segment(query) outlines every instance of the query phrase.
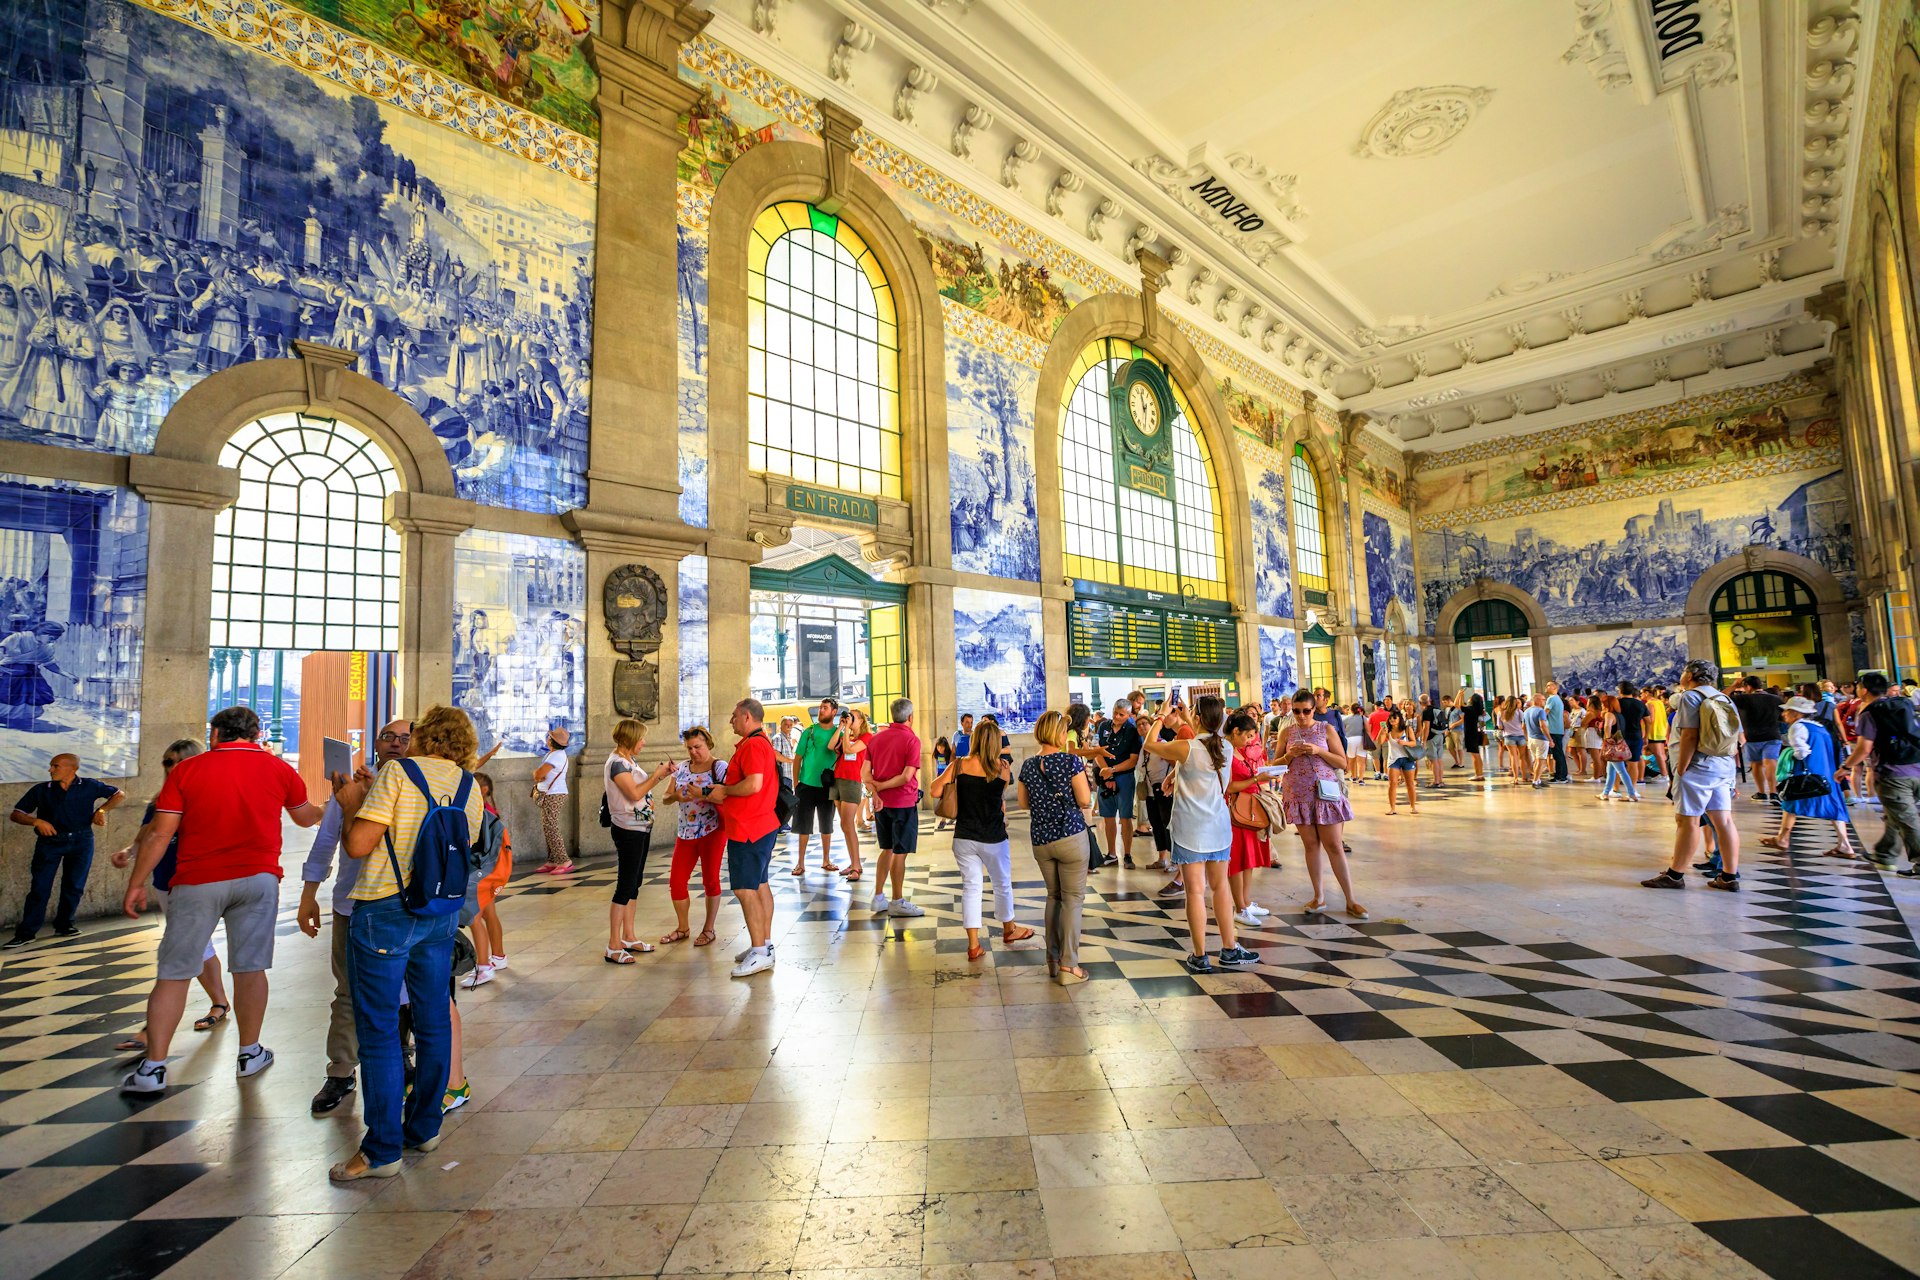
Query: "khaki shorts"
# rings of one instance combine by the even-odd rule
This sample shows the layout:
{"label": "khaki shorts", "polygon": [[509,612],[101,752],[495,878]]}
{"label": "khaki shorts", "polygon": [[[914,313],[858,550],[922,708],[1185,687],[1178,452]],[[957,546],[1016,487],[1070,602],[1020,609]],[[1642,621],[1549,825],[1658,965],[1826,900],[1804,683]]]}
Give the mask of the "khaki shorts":
{"label": "khaki shorts", "polygon": [[268,871],[241,878],[186,886],[175,881],[168,892],[164,931],[157,958],[157,977],[163,980],[188,980],[200,974],[214,929],[224,919],[228,938],[228,971],[235,974],[266,971],[272,966],[280,880]]}

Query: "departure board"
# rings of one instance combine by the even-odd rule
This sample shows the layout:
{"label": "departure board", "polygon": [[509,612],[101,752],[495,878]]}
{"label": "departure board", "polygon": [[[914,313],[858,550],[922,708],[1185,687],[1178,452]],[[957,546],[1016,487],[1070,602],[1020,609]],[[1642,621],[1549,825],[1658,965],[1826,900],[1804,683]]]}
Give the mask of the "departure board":
{"label": "departure board", "polygon": [[1069,663],[1074,668],[1114,668],[1134,670],[1158,670],[1164,666],[1166,652],[1162,612],[1091,601],[1074,601],[1068,605]]}
{"label": "departure board", "polygon": [[1167,667],[1173,670],[1235,668],[1238,662],[1237,629],[1232,619],[1182,614],[1167,614],[1165,620]]}

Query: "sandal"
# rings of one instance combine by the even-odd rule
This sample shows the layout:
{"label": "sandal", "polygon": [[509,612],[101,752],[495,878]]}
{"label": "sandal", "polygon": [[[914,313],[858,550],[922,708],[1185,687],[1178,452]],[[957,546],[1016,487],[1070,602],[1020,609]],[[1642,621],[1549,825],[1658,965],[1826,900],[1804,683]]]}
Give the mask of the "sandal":
{"label": "sandal", "polygon": [[968,963],[976,963],[983,959],[987,953],[987,948],[983,946],[976,946],[968,948],[967,957]]}
{"label": "sandal", "polygon": [[122,1052],[143,1051],[146,1047],[146,1042],[143,1035],[135,1034],[115,1044],[114,1048],[116,1052]]}
{"label": "sandal", "polygon": [[655,951],[655,944],[643,941],[624,940],[623,947],[626,952],[637,954],[649,954]]}
{"label": "sandal", "polygon": [[1031,928],[1015,924],[1010,924],[1003,930],[1002,941],[1009,944],[1029,939],[1034,936],[1034,932]]}
{"label": "sandal", "polygon": [[1077,985],[1088,981],[1089,976],[1084,969],[1075,967],[1063,970],[1055,978],[1056,983],[1063,986]]}
{"label": "sandal", "polygon": [[694,939],[694,947],[705,947],[716,941],[717,935],[711,929],[703,929]]}
{"label": "sandal", "polygon": [[193,1025],[195,1031],[206,1032],[228,1020],[230,1011],[228,1006],[224,1004],[212,1004],[207,1015],[195,1021]]}
{"label": "sandal", "polygon": [[690,935],[686,929],[678,928],[658,939],[661,944],[671,944],[687,940]]}
{"label": "sandal", "polygon": [[1837,845],[1826,851],[1826,856],[1852,861],[1861,860],[1860,856]]}
{"label": "sandal", "polygon": [[1761,837],[1757,843],[1763,847],[1785,851],[1788,846],[1776,836]]}
{"label": "sandal", "polygon": [[850,882],[856,882],[862,879],[862,870],[856,869],[843,873],[846,880]]}
{"label": "sandal", "polygon": [[805,876],[805,870],[804,863],[791,868],[789,874],[793,876]]}
{"label": "sandal", "polygon": [[608,949],[603,956],[606,963],[620,965],[631,965],[637,963],[631,954],[623,950],[614,950]]}

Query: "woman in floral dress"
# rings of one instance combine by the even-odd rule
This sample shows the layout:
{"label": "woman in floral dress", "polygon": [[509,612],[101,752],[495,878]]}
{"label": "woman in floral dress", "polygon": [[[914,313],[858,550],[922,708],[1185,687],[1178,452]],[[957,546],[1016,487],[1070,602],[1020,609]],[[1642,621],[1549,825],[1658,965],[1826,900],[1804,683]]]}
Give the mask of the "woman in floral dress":
{"label": "woman in floral dress", "polygon": [[1346,914],[1358,919],[1367,919],[1367,910],[1354,897],[1342,839],[1343,825],[1353,817],[1345,796],[1321,797],[1321,782],[1329,782],[1336,792],[1347,762],[1342,743],[1329,733],[1326,723],[1313,719],[1313,694],[1304,690],[1297,692],[1292,702],[1293,721],[1280,735],[1279,754],[1288,767],[1281,786],[1284,813],[1301,838],[1314,899],[1303,908],[1313,914],[1326,909],[1322,881],[1322,857],[1330,864],[1346,899]]}

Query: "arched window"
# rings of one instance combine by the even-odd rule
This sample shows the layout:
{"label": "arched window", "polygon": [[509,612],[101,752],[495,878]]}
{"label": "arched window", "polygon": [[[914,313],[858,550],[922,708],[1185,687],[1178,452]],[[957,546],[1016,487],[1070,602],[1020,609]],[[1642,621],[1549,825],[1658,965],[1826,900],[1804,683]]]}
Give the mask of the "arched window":
{"label": "arched window", "polygon": [[1902,456],[1909,457],[1920,451],[1920,393],[1917,389],[1913,355],[1914,332],[1907,306],[1907,296],[1889,227],[1882,223],[1876,228],[1875,249],[1880,320],[1885,342],[1881,353],[1887,377],[1887,398],[1895,411],[1895,428],[1888,435],[1902,444]]}
{"label": "arched window", "polygon": [[891,289],[875,257],[860,236],[839,219],[801,202],[784,202],[765,209],[754,224],[749,267],[749,468],[809,483],[894,499],[903,496],[898,386],[898,333]]}
{"label": "arched window", "polygon": [[1290,465],[1291,513],[1295,553],[1295,570],[1303,589],[1324,593],[1330,590],[1326,535],[1327,523],[1318,477],[1304,444],[1296,443]]}
{"label": "arched window", "polygon": [[385,498],[399,487],[395,468],[369,436],[336,420],[286,412],[249,423],[234,434],[221,452],[220,464],[240,471],[238,501],[217,515],[214,541],[211,645],[216,648],[394,651],[398,649],[400,554],[398,535],[385,523]]}
{"label": "arched window", "polygon": [[1176,412],[1167,427],[1172,444],[1172,478],[1165,497],[1120,482],[1116,472],[1111,388],[1114,374],[1130,360],[1156,361],[1145,351],[1123,340],[1103,339],[1085,348],[1070,374],[1062,418],[1060,450],[1065,531],[1064,565],[1067,576],[1098,583],[1178,594],[1186,587],[1197,600],[1224,601],[1227,597],[1224,538],[1213,465],[1204,441],[1193,428],[1189,403],[1177,383],[1171,382]]}

